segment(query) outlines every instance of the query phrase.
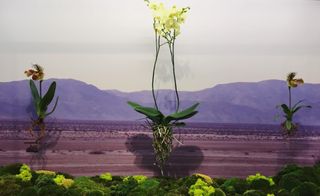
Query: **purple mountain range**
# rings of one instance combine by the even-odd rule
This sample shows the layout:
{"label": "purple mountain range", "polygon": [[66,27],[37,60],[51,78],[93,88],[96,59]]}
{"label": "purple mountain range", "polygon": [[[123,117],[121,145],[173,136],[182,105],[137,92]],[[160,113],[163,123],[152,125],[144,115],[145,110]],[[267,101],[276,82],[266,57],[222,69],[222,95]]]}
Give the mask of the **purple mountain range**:
{"label": "purple mountain range", "polygon": [[[288,91],[286,82],[278,80],[268,80],[255,83],[237,83],[223,84],[199,91],[187,92],[180,92],[181,102],[181,108],[186,108],[196,102],[200,103],[198,114],[188,121],[196,122],[229,123],[247,123],[278,124],[283,120],[281,110],[276,108],[277,105],[288,102]],[[56,95],[60,97],[58,107],[51,117],[52,118],[74,120],[121,120],[126,121],[142,119],[143,117],[127,105],[127,101],[133,101],[145,106],[152,106],[152,101],[151,91],[143,91],[127,93],[114,90],[101,90],[96,87],[77,80],[67,79],[54,79],[57,83],[57,90]],[[23,119],[27,120],[32,116],[34,112],[28,80],[23,81],[5,82],[0,82],[0,119]],[[298,112],[295,121],[305,125],[320,125],[320,84],[306,84],[292,90],[294,102],[303,99],[306,104],[312,105],[312,109],[306,109]],[[157,95],[161,111],[168,114],[174,111],[175,105],[175,99],[173,90],[158,90]],[[46,89],[52,81],[52,79],[44,81],[44,86]],[[279,118],[275,119],[278,114]]]}

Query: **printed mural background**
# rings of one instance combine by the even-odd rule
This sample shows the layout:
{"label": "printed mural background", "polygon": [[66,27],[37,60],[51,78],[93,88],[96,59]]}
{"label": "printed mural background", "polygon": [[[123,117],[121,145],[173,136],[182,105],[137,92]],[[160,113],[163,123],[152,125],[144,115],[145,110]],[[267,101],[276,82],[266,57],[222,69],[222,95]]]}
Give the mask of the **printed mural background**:
{"label": "printed mural background", "polygon": [[[136,113],[127,104],[128,100],[152,106],[151,85],[151,76],[154,53],[152,21],[151,14],[143,1],[69,0],[45,1],[4,0],[0,2],[0,141],[1,164],[16,162],[25,162],[36,168],[46,168],[70,172],[76,175],[96,174],[107,170],[123,176],[137,172],[149,175],[157,174],[153,161],[150,132],[145,129],[143,116]],[[176,43],[178,83],[183,107],[200,102],[199,113],[188,121],[190,125],[176,131],[184,145],[176,144],[168,171],[172,175],[185,175],[197,171],[217,176],[245,176],[257,171],[273,174],[286,163],[312,164],[319,159],[318,142],[320,119],[320,36],[320,2],[313,0],[261,0],[257,1],[247,0],[214,1],[176,0],[174,4],[192,7]],[[57,83],[56,96],[60,97],[59,104],[54,114],[48,118],[48,131],[45,145],[39,154],[25,153],[30,137],[27,132],[30,118],[34,113],[28,81],[23,73],[34,62],[45,67],[45,89],[54,79]],[[300,131],[294,139],[283,139],[279,124],[283,121],[281,110],[275,107],[288,101],[286,75],[293,70],[307,83],[292,90],[294,102],[303,99],[306,104],[312,105],[312,109],[301,110],[294,119],[300,124]],[[157,70],[156,85],[160,106],[167,114],[174,110],[175,102],[167,51],[162,50]],[[177,168],[183,168],[180,173],[174,173]]]}

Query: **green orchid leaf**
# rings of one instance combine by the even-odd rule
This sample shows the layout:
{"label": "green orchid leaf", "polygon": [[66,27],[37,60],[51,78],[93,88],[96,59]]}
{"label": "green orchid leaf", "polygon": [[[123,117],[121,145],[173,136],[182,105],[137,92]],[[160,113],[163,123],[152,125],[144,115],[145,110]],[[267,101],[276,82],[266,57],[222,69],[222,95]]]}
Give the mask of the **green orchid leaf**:
{"label": "green orchid leaf", "polygon": [[37,108],[38,106],[38,105],[41,99],[37,88],[36,87],[36,86],[33,80],[30,80],[30,87],[33,99],[36,106]]}
{"label": "green orchid leaf", "polygon": [[52,114],[55,110],[58,103],[59,97],[57,97],[53,108],[49,113],[45,114],[45,116],[48,116]]}
{"label": "green orchid leaf", "polygon": [[137,103],[129,101],[126,103],[131,106],[131,107],[135,109],[137,107],[143,107]]}
{"label": "green orchid leaf", "polygon": [[140,113],[145,115],[145,116],[151,120],[156,123],[161,123],[163,121],[164,115],[158,110],[154,108],[150,107],[145,107],[133,102],[130,102],[129,100],[128,105],[129,105],[136,111]]}
{"label": "green orchid leaf", "polygon": [[287,105],[286,104],[282,104],[281,107],[283,109],[284,113],[288,114],[287,115],[291,113],[291,111]]}
{"label": "green orchid leaf", "polygon": [[52,101],[54,97],[56,88],[56,82],[52,82],[47,92],[42,99],[40,103],[41,110],[46,111],[48,106]]}
{"label": "green orchid leaf", "polygon": [[149,107],[145,107],[139,106],[141,107],[137,107],[134,109],[138,112],[143,114],[147,117],[154,122],[159,123],[164,117],[162,113],[156,109],[154,108]]}
{"label": "green orchid leaf", "polygon": [[313,108],[309,105],[301,105],[293,109],[292,113],[294,114],[295,113],[301,109],[302,108]]}
{"label": "green orchid leaf", "polygon": [[292,108],[293,111],[295,107],[296,108],[299,104],[303,102],[303,100],[301,100],[297,102]]}
{"label": "green orchid leaf", "polygon": [[168,116],[163,120],[167,123],[168,123],[174,120],[176,121],[180,120],[187,119],[193,116],[197,113],[197,111],[193,111],[198,107],[199,103],[197,103],[188,108],[180,112],[174,113]]}

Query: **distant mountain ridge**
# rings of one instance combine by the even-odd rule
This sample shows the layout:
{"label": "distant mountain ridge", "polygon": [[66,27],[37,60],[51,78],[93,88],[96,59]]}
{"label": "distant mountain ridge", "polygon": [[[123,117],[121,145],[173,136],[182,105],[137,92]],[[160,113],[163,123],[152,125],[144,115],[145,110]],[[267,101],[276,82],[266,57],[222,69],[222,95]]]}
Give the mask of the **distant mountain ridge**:
{"label": "distant mountain ridge", "polygon": [[[196,102],[200,102],[199,113],[190,120],[194,122],[233,123],[250,123],[277,124],[282,121],[280,109],[276,109],[276,105],[288,102],[288,90],[285,82],[278,80],[267,80],[259,82],[244,82],[224,84],[220,84],[210,88],[198,91],[190,92],[180,91],[181,104],[181,108],[185,108]],[[60,97],[59,104],[55,112],[51,117],[59,119],[82,120],[136,120],[144,117],[137,113],[127,105],[127,101],[134,101],[144,105],[153,106],[152,96],[150,91],[143,91],[126,93],[115,90],[101,90],[94,86],[83,82],[71,79],[54,79],[57,83],[57,90],[56,95]],[[0,82],[0,119],[29,119],[33,112],[33,108],[30,91],[27,80],[22,81],[6,82]],[[301,110],[296,117],[296,121],[302,124],[309,125],[320,125],[320,84],[306,84],[292,90],[294,102],[304,99],[305,103],[312,105],[312,110]],[[157,95],[161,110],[168,114],[174,111],[175,103],[174,91],[170,90],[158,90]],[[44,81],[44,86],[46,89],[53,79]],[[275,120],[276,114],[280,114],[280,119]]]}

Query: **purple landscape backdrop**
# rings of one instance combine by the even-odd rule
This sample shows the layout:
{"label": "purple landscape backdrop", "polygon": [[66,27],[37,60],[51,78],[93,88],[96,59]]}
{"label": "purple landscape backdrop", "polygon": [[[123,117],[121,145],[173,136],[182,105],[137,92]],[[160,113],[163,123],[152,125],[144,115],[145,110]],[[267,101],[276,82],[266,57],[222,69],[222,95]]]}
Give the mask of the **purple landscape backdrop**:
{"label": "purple landscape backdrop", "polygon": [[[288,95],[287,85],[284,81],[276,80],[268,80],[255,83],[237,83],[223,84],[199,91],[189,92],[181,92],[182,108],[189,106],[196,102],[200,102],[199,113],[190,121],[197,122],[224,123],[238,123],[278,124],[283,120],[281,111],[275,107],[282,103],[287,103]],[[87,84],[81,81],[70,79],[53,79],[58,82],[56,95],[60,97],[58,106],[55,112],[51,117],[57,119],[80,120],[102,120],[135,121],[144,117],[138,114],[125,103],[129,100],[137,102],[143,105],[152,106],[152,97],[150,91],[143,91],[126,93],[115,90],[101,90],[92,85]],[[33,108],[28,79],[22,81],[4,82],[0,82],[0,119],[11,119],[28,120],[33,112]],[[301,110],[296,116],[295,121],[305,125],[320,125],[320,84],[306,84],[293,90],[293,98],[294,102],[303,99],[306,104],[310,104],[313,108],[309,110]],[[161,109],[167,113],[172,112],[175,105],[173,90],[160,90],[157,94]],[[51,83],[52,79],[44,82],[45,89]],[[275,118],[279,115],[278,119]]]}

